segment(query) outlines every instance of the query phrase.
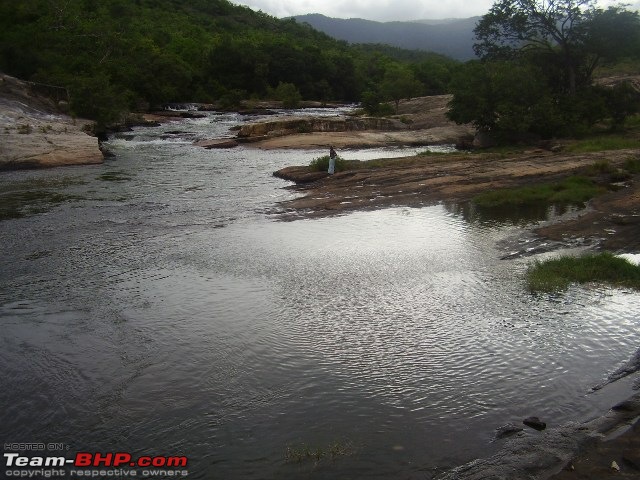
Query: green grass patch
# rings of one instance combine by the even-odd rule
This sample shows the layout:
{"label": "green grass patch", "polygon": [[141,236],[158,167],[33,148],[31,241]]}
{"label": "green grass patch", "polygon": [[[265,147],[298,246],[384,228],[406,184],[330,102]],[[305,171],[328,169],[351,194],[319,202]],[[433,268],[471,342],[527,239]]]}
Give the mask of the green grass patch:
{"label": "green grass patch", "polygon": [[489,208],[501,207],[509,205],[514,206],[525,206],[545,204],[581,204],[606,190],[602,187],[597,185],[590,179],[576,175],[560,182],[496,190],[484,193],[474,197],[473,202],[480,207]]}
{"label": "green grass patch", "polygon": [[640,142],[638,139],[622,135],[600,135],[580,140],[566,146],[565,150],[569,152],[580,153],[595,152],[607,150],[613,150],[637,148],[640,148]]}
{"label": "green grass patch", "polygon": [[565,256],[541,262],[536,262],[528,268],[527,277],[529,289],[534,292],[550,292],[566,290],[571,283],[587,283],[592,282],[631,288],[640,289],[640,266],[635,265],[624,259],[605,251],[605,253],[593,254],[576,257]]}

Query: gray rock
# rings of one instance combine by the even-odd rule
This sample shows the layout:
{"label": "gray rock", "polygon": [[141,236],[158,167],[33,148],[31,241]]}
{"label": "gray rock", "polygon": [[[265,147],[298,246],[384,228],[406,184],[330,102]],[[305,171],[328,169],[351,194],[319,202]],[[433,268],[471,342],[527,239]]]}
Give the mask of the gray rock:
{"label": "gray rock", "polygon": [[534,417],[528,417],[523,420],[523,424],[532,428],[539,431],[546,429],[546,423],[541,421],[538,417],[532,416]]}

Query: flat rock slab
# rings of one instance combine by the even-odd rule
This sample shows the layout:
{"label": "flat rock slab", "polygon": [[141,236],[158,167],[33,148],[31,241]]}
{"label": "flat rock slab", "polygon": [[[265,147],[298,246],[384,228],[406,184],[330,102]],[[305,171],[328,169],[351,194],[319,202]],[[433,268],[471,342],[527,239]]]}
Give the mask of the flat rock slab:
{"label": "flat rock slab", "polygon": [[90,121],[74,119],[67,115],[52,112],[53,108],[49,109],[46,102],[30,95],[27,84],[11,77],[0,75],[0,169],[10,169],[33,168],[88,164],[98,164],[104,162],[104,156],[99,147],[98,139],[85,133],[84,129],[91,125]]}

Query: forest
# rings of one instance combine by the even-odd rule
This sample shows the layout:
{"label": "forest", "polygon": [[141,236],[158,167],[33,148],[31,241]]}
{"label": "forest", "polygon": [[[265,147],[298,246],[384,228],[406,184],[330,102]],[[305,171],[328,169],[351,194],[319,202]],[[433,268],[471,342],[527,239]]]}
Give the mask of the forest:
{"label": "forest", "polygon": [[619,5],[602,10],[594,0],[560,0],[549,2],[534,0],[497,0],[476,26],[474,49],[479,60],[467,62],[456,71],[448,87],[454,98],[450,104],[449,117],[459,123],[473,123],[478,131],[488,133],[495,141],[508,142],[545,138],[587,135],[604,127],[614,131],[623,128],[626,121],[640,112],[640,91],[631,79],[606,83],[605,77],[614,75],[621,79],[640,72],[640,19],[638,13]]}
{"label": "forest", "polygon": [[293,107],[300,100],[359,102],[369,114],[392,114],[402,98],[448,93],[453,94],[449,115],[457,123],[473,123],[477,129],[504,141],[578,134],[606,121],[612,129],[623,127],[626,119],[640,111],[639,91],[627,82],[605,89],[595,77],[622,65],[636,74],[640,69],[640,17],[623,6],[600,9],[594,0],[497,0],[474,28],[476,59],[464,63],[424,50],[406,50],[378,44],[352,45],[335,39],[293,19],[280,19],[222,0],[0,0],[0,71],[19,78],[68,88],[72,114],[93,119],[102,127],[121,120],[126,112],[156,109],[169,102],[215,103],[217,108],[237,108],[242,99],[281,99],[285,106]]}
{"label": "forest", "polygon": [[118,121],[124,112],[158,108],[169,102],[212,102],[229,109],[245,98],[278,98],[293,106],[298,99],[354,102],[366,97],[374,111],[379,101],[399,95],[388,86],[398,79],[403,79],[405,88],[402,94],[408,96],[444,93],[458,62],[443,56],[422,51],[411,52],[384,46],[353,46],[330,37],[292,19],[281,20],[223,0],[22,0],[18,2],[2,0],[0,4],[0,70],[22,79],[66,87],[70,95],[72,112],[76,115],[94,119],[103,125]]}

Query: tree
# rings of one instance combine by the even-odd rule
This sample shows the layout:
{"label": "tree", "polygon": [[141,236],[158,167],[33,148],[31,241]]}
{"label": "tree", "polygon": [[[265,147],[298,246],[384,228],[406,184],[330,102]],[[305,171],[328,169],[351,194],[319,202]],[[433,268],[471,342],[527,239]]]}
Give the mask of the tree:
{"label": "tree", "polygon": [[293,108],[297,107],[299,103],[302,98],[300,93],[294,84],[288,83],[280,82],[276,88],[271,92],[274,98],[283,102],[283,106],[286,108]]}
{"label": "tree", "polygon": [[397,113],[399,106],[400,99],[408,99],[416,95],[420,90],[422,86],[416,79],[412,71],[407,67],[397,64],[393,64],[387,68],[380,86],[380,90],[382,94],[386,99],[393,100],[395,104]]}
{"label": "tree", "polygon": [[590,84],[593,71],[602,59],[619,55],[628,45],[629,39],[637,39],[640,26],[637,13],[629,12],[617,7],[610,8],[606,11],[596,8],[594,0],[498,0],[476,26],[474,32],[478,41],[474,46],[475,53],[484,59],[499,58],[513,58],[530,51],[544,52],[548,60],[557,63],[563,70],[562,87],[572,95],[579,87]]}
{"label": "tree", "polygon": [[548,137],[560,129],[563,123],[562,115],[547,85],[544,77],[535,66],[522,62],[484,62],[474,61],[462,66],[454,75],[451,85],[455,95],[449,105],[448,117],[459,123],[472,123],[479,131],[490,133],[495,139],[512,141],[524,136]]}

